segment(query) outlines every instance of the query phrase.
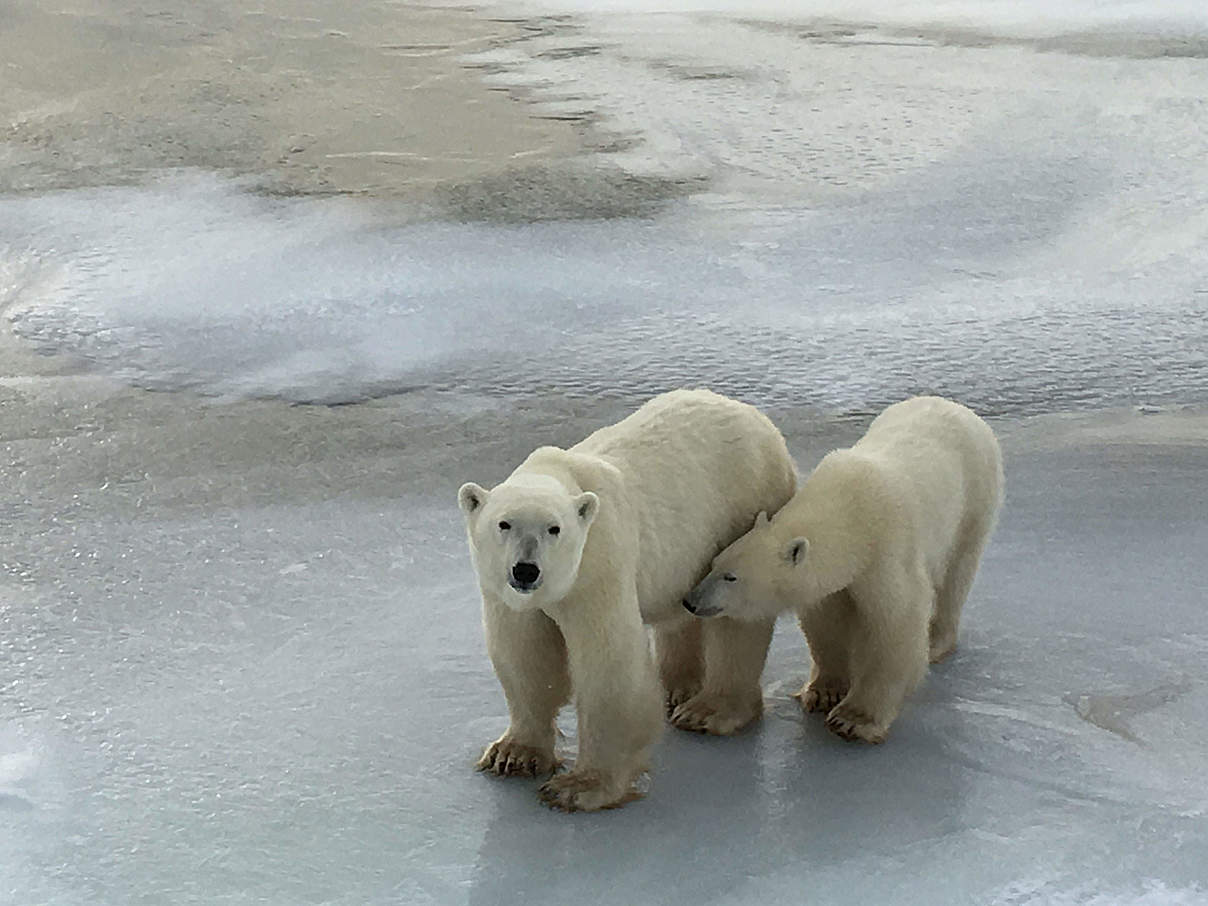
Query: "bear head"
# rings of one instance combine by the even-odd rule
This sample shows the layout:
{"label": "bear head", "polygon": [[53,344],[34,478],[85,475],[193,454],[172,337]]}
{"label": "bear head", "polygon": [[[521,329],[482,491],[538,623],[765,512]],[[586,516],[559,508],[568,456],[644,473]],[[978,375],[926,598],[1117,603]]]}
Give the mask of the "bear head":
{"label": "bear head", "polygon": [[466,523],[472,557],[482,586],[517,611],[533,610],[556,603],[568,594],[576,582],[588,533],[598,512],[599,498],[592,492],[571,493],[554,478],[537,474],[514,475],[490,491],[470,481],[460,488],[458,498]]}
{"label": "bear head", "polygon": [[784,596],[781,590],[794,571],[805,565],[810,543],[802,536],[785,541],[765,512],[760,512],[751,530],[731,544],[715,557],[708,575],[696,585],[683,602],[685,608],[699,617],[725,616],[738,620],[760,621],[775,618],[784,608]]}

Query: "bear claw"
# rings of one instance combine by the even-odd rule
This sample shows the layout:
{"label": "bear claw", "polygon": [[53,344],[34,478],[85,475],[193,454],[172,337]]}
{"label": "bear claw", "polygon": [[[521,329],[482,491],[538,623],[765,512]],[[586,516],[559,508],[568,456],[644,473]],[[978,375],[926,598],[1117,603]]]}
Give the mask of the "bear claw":
{"label": "bear claw", "polygon": [[671,715],[671,722],[678,729],[724,736],[733,734],[757,719],[762,714],[762,700],[742,706],[736,706],[728,700],[701,694],[676,707]]}
{"label": "bear claw", "polygon": [[666,712],[669,719],[678,707],[692,699],[699,691],[699,687],[693,688],[689,687],[673,688],[666,695]]}
{"label": "bear claw", "polygon": [[552,773],[559,764],[551,752],[503,739],[489,745],[475,766],[478,771],[500,776],[536,777]]}
{"label": "bear claw", "polygon": [[806,685],[796,696],[805,712],[829,712],[847,695],[847,690],[839,686],[824,684],[815,683]]}
{"label": "bear claw", "polygon": [[631,787],[619,794],[609,788],[602,777],[596,771],[570,772],[552,777],[540,787],[538,793],[540,800],[549,807],[569,812],[588,811],[618,807],[641,795]]}
{"label": "bear claw", "polygon": [[934,664],[939,663],[952,655],[956,648],[956,644],[955,640],[937,640],[931,644],[929,651],[929,663]]}
{"label": "bear claw", "polygon": [[874,744],[881,744],[887,738],[887,728],[880,726],[867,713],[847,705],[839,704],[827,716],[826,725],[829,730],[844,739],[850,741],[862,741]]}

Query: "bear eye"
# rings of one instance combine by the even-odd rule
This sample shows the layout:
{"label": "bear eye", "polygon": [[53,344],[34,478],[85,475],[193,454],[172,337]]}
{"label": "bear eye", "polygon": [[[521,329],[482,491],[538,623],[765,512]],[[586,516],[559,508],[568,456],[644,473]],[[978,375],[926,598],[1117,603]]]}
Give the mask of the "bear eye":
{"label": "bear eye", "polygon": [[510,523],[506,521],[500,521],[498,524],[499,529],[502,531],[508,531],[511,527]]}
{"label": "bear eye", "polygon": [[548,532],[551,536],[556,536],[560,534],[560,527],[556,525],[549,527]]}
{"label": "bear eye", "polygon": [[730,572],[723,573],[722,579],[727,582],[737,582],[737,576]]}

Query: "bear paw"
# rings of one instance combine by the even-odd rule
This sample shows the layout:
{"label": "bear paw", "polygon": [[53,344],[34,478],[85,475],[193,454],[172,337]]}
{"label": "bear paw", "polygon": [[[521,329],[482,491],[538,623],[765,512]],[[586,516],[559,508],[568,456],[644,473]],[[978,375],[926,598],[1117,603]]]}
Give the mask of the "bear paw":
{"label": "bear paw", "polygon": [[796,696],[805,712],[829,712],[838,705],[848,692],[846,685],[837,680],[819,680],[805,685]]}
{"label": "bear paw", "polygon": [[864,711],[847,704],[838,704],[828,715],[826,721],[827,728],[837,735],[849,741],[862,741],[874,744],[882,743],[887,737],[888,728],[880,724]]}
{"label": "bear paw", "polygon": [[955,637],[943,637],[941,638],[932,639],[929,650],[929,660],[931,664],[936,664],[942,661],[952,654],[956,648],[956,641]]}
{"label": "bear paw", "polygon": [[762,713],[762,698],[748,699],[740,703],[729,697],[701,693],[674,709],[671,718],[672,724],[679,729],[716,735],[732,735],[758,718]]}
{"label": "bear paw", "polygon": [[677,708],[691,699],[699,693],[699,686],[692,687],[682,687],[670,689],[666,695],[666,712],[668,717],[671,717]]}
{"label": "bear paw", "polygon": [[505,735],[487,747],[476,766],[476,770],[500,776],[536,777],[551,774],[559,764],[551,749],[544,749],[522,744],[510,739]]}
{"label": "bear paw", "polygon": [[554,777],[539,787],[539,797],[543,803],[552,808],[569,812],[580,811],[592,811],[617,807],[640,797],[640,793],[627,784],[619,788],[617,784],[608,782],[598,771],[571,771]]}

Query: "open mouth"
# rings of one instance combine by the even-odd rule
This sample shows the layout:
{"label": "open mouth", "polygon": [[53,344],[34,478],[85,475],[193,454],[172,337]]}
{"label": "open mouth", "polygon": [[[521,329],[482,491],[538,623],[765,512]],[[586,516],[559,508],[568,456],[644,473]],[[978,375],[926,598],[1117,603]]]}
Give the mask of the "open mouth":
{"label": "open mouth", "polygon": [[509,577],[509,585],[515,590],[523,594],[527,594],[532,592],[541,586],[541,578],[531,582],[522,582],[517,580],[513,577]]}

